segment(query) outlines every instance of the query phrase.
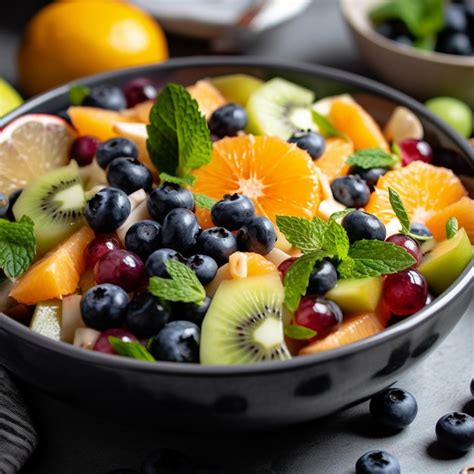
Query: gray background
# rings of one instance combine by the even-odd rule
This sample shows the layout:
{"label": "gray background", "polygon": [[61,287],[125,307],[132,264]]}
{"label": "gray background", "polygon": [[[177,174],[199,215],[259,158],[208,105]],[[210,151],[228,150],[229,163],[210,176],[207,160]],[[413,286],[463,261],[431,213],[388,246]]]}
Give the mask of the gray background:
{"label": "gray background", "polygon": [[[98,417],[90,415],[86,406],[75,408],[24,388],[24,394],[40,434],[40,446],[24,472],[28,474],[104,474],[116,467],[138,467],[148,452],[158,447],[170,447],[182,450],[198,461],[220,468],[222,473],[327,474],[349,474],[354,472],[355,462],[360,455],[371,449],[387,449],[400,460],[403,474],[458,474],[462,467],[474,463],[473,451],[461,457],[454,457],[442,451],[434,442],[434,426],[439,417],[452,410],[465,410],[474,415],[474,405],[469,394],[469,383],[474,374],[474,303],[470,309],[453,332],[435,352],[399,381],[397,385],[412,392],[419,402],[419,414],[413,425],[404,431],[389,437],[382,433],[371,423],[366,403],[332,417],[302,425],[265,432],[230,434],[194,434],[190,432],[164,432],[149,426],[146,419],[137,421],[141,428],[120,425]],[[303,15],[256,38],[240,43],[244,53],[320,63],[371,75],[360,62],[340,17],[335,0],[314,0]],[[10,12],[0,20],[0,75],[15,82],[14,58],[20,30],[28,14],[46,1],[42,0],[22,1],[22,10]],[[172,56],[209,53],[206,43],[170,37]]]}

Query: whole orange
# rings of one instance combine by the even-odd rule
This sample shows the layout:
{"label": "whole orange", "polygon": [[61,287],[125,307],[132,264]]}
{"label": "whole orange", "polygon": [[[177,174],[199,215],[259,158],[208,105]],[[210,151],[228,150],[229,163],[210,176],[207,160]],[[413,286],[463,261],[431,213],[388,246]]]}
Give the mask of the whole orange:
{"label": "whole orange", "polygon": [[151,63],[167,59],[168,55],[167,43],[161,28],[152,17],[136,7],[118,0],[98,1],[83,1],[64,1],[52,3],[41,10],[29,23],[18,56],[19,75],[22,88],[29,94],[35,94],[60,84],[83,76],[114,69]]}

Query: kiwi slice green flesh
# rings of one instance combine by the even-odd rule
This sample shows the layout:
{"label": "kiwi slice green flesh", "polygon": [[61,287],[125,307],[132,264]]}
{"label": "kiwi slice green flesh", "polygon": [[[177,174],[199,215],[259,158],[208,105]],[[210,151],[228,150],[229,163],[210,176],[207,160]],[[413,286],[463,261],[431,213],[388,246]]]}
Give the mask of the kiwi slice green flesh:
{"label": "kiwi slice green flesh", "polygon": [[314,92],[280,78],[274,78],[267,82],[253,93],[248,100],[246,108],[248,115],[248,132],[260,135],[274,135],[286,140],[297,130],[315,129],[309,106],[313,103],[315,97]]}
{"label": "kiwi slice green flesh", "polygon": [[31,330],[38,333],[55,340],[60,340],[61,332],[62,306],[61,302],[58,300],[52,300],[44,302],[37,303],[30,325]]}
{"label": "kiwi slice green flesh", "polygon": [[84,191],[82,187],[77,165],[74,161],[68,166],[58,168],[40,177],[34,181],[23,191],[13,207],[13,213],[17,221],[25,214],[33,220],[36,239],[37,255],[43,254],[63,241],[83,224],[83,214],[85,202]]}
{"label": "kiwi slice green flesh", "polygon": [[286,360],[292,358],[285,344],[282,319],[284,292],[280,277],[276,273],[262,276],[251,277],[239,280],[229,280],[222,282],[217,291],[203,322],[201,334],[200,354],[201,364],[220,364],[224,365],[257,363],[261,361]]}

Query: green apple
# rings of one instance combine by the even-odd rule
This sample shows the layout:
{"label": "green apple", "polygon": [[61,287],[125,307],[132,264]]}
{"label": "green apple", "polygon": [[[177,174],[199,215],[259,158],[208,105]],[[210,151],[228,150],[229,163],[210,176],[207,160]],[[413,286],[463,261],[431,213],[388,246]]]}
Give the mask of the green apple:
{"label": "green apple", "polygon": [[16,90],[7,82],[0,77],[0,117],[5,115],[19,106],[23,103],[23,100]]}
{"label": "green apple", "polygon": [[30,325],[31,330],[52,339],[59,341],[61,336],[62,312],[62,303],[58,300],[52,300],[44,302],[37,303]]}
{"label": "green apple", "polygon": [[443,120],[465,138],[470,137],[473,127],[473,114],[469,106],[457,99],[449,97],[438,97],[428,100],[425,105],[428,109]]}
{"label": "green apple", "polygon": [[229,75],[218,76],[211,79],[211,82],[229,102],[233,102],[245,107],[251,94],[263,84],[263,80],[244,74],[231,74]]}
{"label": "green apple", "polygon": [[456,279],[471,261],[472,257],[472,249],[470,241],[465,229],[461,228],[453,238],[438,243],[430,253],[426,255],[418,269],[426,279],[431,289],[435,294],[439,294],[446,290]]}
{"label": "green apple", "polygon": [[381,298],[383,283],[382,277],[369,277],[371,278],[353,279],[339,280],[334,288],[325,294],[326,298],[333,301],[338,304],[344,313],[361,313],[375,311]]}

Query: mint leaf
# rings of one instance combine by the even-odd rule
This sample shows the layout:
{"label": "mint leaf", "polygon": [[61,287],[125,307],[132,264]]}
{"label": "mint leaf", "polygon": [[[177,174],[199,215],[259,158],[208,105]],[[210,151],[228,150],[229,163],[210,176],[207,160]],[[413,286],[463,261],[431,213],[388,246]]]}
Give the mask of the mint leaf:
{"label": "mint leaf", "polygon": [[[401,271],[412,266],[416,261],[408,252],[401,247],[391,243],[375,240],[360,240],[351,245],[348,256],[353,261],[343,262],[338,266],[338,270],[343,278],[360,278],[377,276],[394,273]],[[353,265],[351,270],[350,265]]]}
{"label": "mint leaf", "polygon": [[331,214],[329,220],[329,222],[333,220],[337,220],[343,218],[347,215],[356,210],[357,209],[352,208],[348,208],[341,211],[337,211]]}
{"label": "mint leaf", "polygon": [[0,267],[9,278],[13,279],[25,272],[29,267],[36,253],[36,247],[33,221],[29,217],[25,215],[17,222],[10,222],[0,218]]}
{"label": "mint leaf", "polygon": [[350,257],[348,256],[340,262],[337,268],[337,270],[341,279],[348,279],[353,278],[355,265],[354,260]]}
{"label": "mint leaf", "polygon": [[201,114],[197,103],[185,88],[179,85],[170,83],[159,94],[150,113],[150,123],[147,127],[148,134],[147,147],[151,160],[157,169],[170,175],[182,177],[188,175],[192,170],[208,163],[211,159],[212,144],[209,131],[205,117]]}
{"label": "mint leaf", "polygon": [[366,169],[376,168],[381,167],[385,168],[387,167],[391,167],[397,163],[399,158],[394,155],[389,154],[379,148],[365,148],[367,149],[360,150],[351,155],[347,160],[346,164],[353,166],[357,166]]}
{"label": "mint leaf", "polygon": [[284,279],[285,303],[289,310],[293,312],[297,310],[301,297],[305,294],[308,284],[310,275],[316,262],[323,259],[328,256],[326,252],[320,250],[306,254],[297,259],[291,266],[287,272]]}
{"label": "mint leaf", "polygon": [[349,249],[350,245],[349,239],[346,231],[342,226],[333,219],[329,221],[324,236],[323,248],[331,256],[342,260],[348,256]]}
{"label": "mint leaf", "polygon": [[78,106],[82,105],[85,98],[91,93],[91,89],[85,85],[75,84],[70,87],[68,95],[69,95],[69,100],[71,105]]}
{"label": "mint leaf", "polygon": [[315,110],[311,108],[312,118],[313,122],[317,125],[320,132],[323,136],[328,137],[341,137],[345,138],[347,136],[338,130],[331,124],[327,118],[320,114]]}
{"label": "mint leaf", "polygon": [[311,329],[298,325],[287,325],[284,330],[286,336],[292,339],[301,340],[306,340],[314,338],[317,334],[317,332]]}
{"label": "mint leaf", "polygon": [[388,188],[389,200],[392,208],[402,227],[402,232],[406,234],[410,232],[410,219],[399,194],[392,188],[390,187]]}
{"label": "mint leaf", "polygon": [[176,184],[182,186],[191,185],[191,187],[194,183],[196,179],[194,176],[189,175],[181,177],[176,177],[164,172],[161,172],[159,176],[160,180],[160,182],[165,183],[171,183]]}
{"label": "mint leaf", "polygon": [[321,219],[316,217],[311,220],[312,221],[303,218],[288,216],[276,216],[276,223],[279,229],[284,235],[288,242],[300,250],[304,253],[311,252],[322,248],[323,244],[324,234],[328,225]]}
{"label": "mint leaf", "polygon": [[108,341],[119,355],[140,360],[152,362],[156,361],[155,359],[143,345],[136,341],[125,341],[113,336],[109,336]]}
{"label": "mint leaf", "polygon": [[456,236],[457,233],[459,228],[457,219],[454,217],[450,217],[447,221],[445,226],[447,239],[450,239]]}
{"label": "mint leaf", "polygon": [[217,200],[203,194],[198,193],[194,193],[194,197],[195,205],[202,208],[209,210],[211,210],[214,205],[217,201]]}
{"label": "mint leaf", "polygon": [[206,294],[205,290],[193,271],[184,264],[178,261],[168,260],[165,265],[171,279],[156,277],[151,277],[149,283],[148,289],[153,295],[168,301],[179,302],[190,302],[199,303],[205,298]]}

